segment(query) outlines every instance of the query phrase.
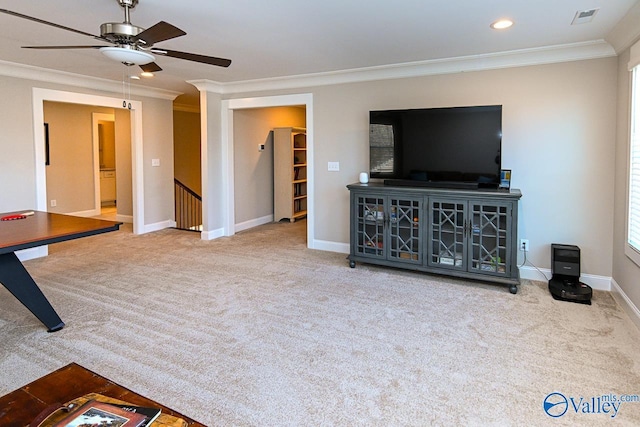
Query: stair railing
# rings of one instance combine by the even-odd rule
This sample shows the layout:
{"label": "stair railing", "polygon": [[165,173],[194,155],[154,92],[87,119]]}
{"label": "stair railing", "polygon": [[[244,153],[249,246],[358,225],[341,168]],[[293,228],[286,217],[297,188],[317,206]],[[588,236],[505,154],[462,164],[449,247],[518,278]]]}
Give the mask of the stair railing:
{"label": "stair railing", "polygon": [[178,180],[174,178],[175,204],[176,228],[193,231],[202,231],[203,227],[202,218],[202,197],[196,193],[191,189]]}

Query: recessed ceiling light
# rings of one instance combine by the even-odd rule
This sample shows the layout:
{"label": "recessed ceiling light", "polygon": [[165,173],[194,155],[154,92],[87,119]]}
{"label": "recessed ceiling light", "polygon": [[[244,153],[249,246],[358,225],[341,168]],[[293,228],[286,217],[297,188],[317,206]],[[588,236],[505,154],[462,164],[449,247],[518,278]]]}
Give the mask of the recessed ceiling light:
{"label": "recessed ceiling light", "polygon": [[154,74],[151,72],[142,72],[141,71],[140,76],[148,78],[150,77],[154,77]]}
{"label": "recessed ceiling light", "polygon": [[140,80],[140,77],[138,76],[132,75],[134,76],[129,76],[130,79],[135,80]]}
{"label": "recessed ceiling light", "polygon": [[508,19],[501,19],[499,20],[494,22],[489,26],[492,28],[498,30],[506,29],[510,27],[514,24],[512,20]]}

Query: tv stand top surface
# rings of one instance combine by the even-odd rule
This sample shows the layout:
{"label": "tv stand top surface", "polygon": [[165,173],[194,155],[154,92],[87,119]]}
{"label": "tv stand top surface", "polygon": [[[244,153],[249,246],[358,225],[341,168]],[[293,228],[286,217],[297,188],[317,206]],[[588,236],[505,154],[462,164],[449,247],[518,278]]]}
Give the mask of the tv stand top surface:
{"label": "tv stand top surface", "polygon": [[346,186],[349,189],[356,189],[366,190],[374,192],[388,191],[392,190],[397,192],[408,193],[418,193],[428,195],[465,195],[471,197],[480,197],[485,196],[511,198],[520,198],[522,195],[519,189],[510,189],[480,188],[476,185],[470,188],[456,187],[445,188],[441,186],[420,186],[392,185],[388,179],[386,182],[380,181],[371,181],[367,184],[355,183]]}

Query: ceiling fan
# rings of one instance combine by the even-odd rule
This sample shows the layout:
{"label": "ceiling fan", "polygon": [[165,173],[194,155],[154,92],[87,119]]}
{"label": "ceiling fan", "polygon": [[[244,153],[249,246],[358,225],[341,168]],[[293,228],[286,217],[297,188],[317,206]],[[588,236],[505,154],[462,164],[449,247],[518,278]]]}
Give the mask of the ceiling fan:
{"label": "ceiling fan", "polygon": [[82,31],[1,8],[0,12],[39,23],[91,37],[97,40],[112,44],[113,46],[24,46],[22,48],[37,49],[98,49],[109,58],[123,63],[128,66],[137,65],[145,72],[157,72],[163,69],[155,63],[155,55],[165,56],[228,68],[232,60],[153,47],[155,43],[186,35],[184,31],[166,22],[162,21],[146,29],[130,24],[130,11],[138,4],[138,0],[116,0],[124,9],[124,23],[105,23],[100,26],[100,35],[98,36]]}

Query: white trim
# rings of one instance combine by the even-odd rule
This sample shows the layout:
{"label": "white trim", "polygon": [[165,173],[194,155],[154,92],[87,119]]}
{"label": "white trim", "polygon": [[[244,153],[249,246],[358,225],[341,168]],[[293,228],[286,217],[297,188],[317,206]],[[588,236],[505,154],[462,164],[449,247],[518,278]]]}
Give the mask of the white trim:
{"label": "white trim", "polygon": [[230,104],[228,101],[222,101],[221,106],[221,152],[222,160],[221,171],[222,195],[223,205],[226,209],[223,208],[222,215],[222,221],[225,232],[225,236],[231,236],[236,233],[235,226],[235,183],[234,136],[233,115],[228,108]]}
{"label": "white trim", "polygon": [[238,232],[273,222],[273,215],[268,215],[266,216],[246,221],[241,223],[235,224],[235,231]]}
{"label": "white trim", "polygon": [[[208,80],[192,80],[186,82],[208,92],[223,94],[234,94],[252,91],[286,89],[356,82],[485,70],[602,58],[616,56],[614,48],[604,40],[591,41],[476,55],[387,65],[309,74],[230,82],[219,82]],[[11,77],[41,81],[115,93],[122,92],[122,82],[37,67],[0,60],[0,75]],[[139,86],[132,84],[129,92],[134,95],[173,100],[182,93],[169,90]]]}
{"label": "white trim", "polygon": [[640,310],[631,300],[617,283],[615,280],[612,280],[612,295],[616,301],[622,308],[626,312],[630,319],[635,325],[640,330]]}
{"label": "white trim", "polygon": [[235,228],[234,219],[234,198],[233,151],[233,111],[237,109],[262,108],[302,105],[306,106],[307,154],[307,213],[307,240],[309,249],[315,249],[315,233],[314,172],[314,132],[313,93],[298,94],[224,100],[222,104],[222,120],[221,124],[222,132],[221,136],[223,151],[223,165],[227,164],[227,169],[223,173],[223,197],[224,209],[226,213],[224,226],[226,235],[233,235]]}
{"label": "white trim", "polygon": [[96,216],[101,214],[100,209],[96,210],[98,211],[94,210],[79,211],[75,212],[65,213],[65,215],[75,216],[82,217],[91,217]]}
{"label": "white trim", "polygon": [[164,221],[163,221],[151,224],[148,224],[144,226],[144,233],[148,233],[162,230],[168,228],[175,228],[177,223],[173,220],[166,220]]}
{"label": "white trim", "polygon": [[633,5],[622,18],[606,36],[606,41],[613,46],[617,53],[620,53],[632,45],[640,36],[640,26],[638,26],[638,18],[640,18],[640,2]]}
{"label": "white trim", "polygon": [[525,49],[477,55],[421,61],[318,73],[241,81],[224,83],[207,80],[195,80],[188,83],[196,84],[210,92],[225,94],[235,94],[268,90],[298,89],[309,87],[413,77],[497,69],[611,57],[616,56],[613,46],[603,40],[593,41]]}
{"label": "white trim", "polygon": [[630,229],[632,216],[631,213],[632,185],[634,181],[632,176],[633,158],[633,149],[635,145],[635,137],[634,133],[639,131],[633,128],[640,125],[640,120],[636,124],[636,117],[640,116],[640,99],[640,87],[636,87],[636,83],[640,83],[640,69],[637,68],[640,62],[640,41],[630,48],[631,56],[631,60],[629,64],[630,79],[629,90],[629,117],[627,137],[628,144],[627,145],[626,156],[627,160],[626,164],[625,209],[626,218],[625,225],[625,233],[624,252],[627,257],[638,266],[640,266],[640,252],[630,242]]}
{"label": "white trim", "polygon": [[[33,116],[35,156],[36,200],[36,210],[47,211],[46,178],[44,155],[44,101],[62,102],[76,104],[100,106],[115,108],[122,108],[122,99],[102,96],[38,88],[33,88]],[[133,226],[134,235],[144,233],[144,191],[143,158],[142,113],[142,103],[138,101],[129,101],[131,105],[131,132],[132,158]]]}
{"label": "white trim", "polygon": [[201,240],[210,240],[210,232],[209,228],[212,227],[209,219],[210,211],[209,206],[210,200],[209,196],[210,188],[209,181],[210,177],[208,147],[208,122],[207,113],[208,109],[207,92],[200,89],[200,111],[201,155],[201,176],[202,198],[202,210],[203,230],[201,233]]}
{"label": "white trim", "polygon": [[20,261],[25,261],[37,258],[44,257],[48,255],[48,245],[44,245],[46,246],[42,246],[21,250],[16,252],[16,255]]}
{"label": "white trim", "polygon": [[640,65],[640,41],[631,46],[630,49],[630,59],[628,63],[628,70],[631,71],[637,66]]}
{"label": "white trim", "polygon": [[224,228],[218,228],[220,229],[205,231],[201,232],[201,239],[204,240],[213,240],[225,236],[225,233]]}
{"label": "white trim", "polygon": [[[627,257],[638,266],[640,266],[640,253],[626,241],[624,245],[624,252]],[[626,236],[628,240],[628,231],[627,230]],[[627,208],[627,216],[629,211]],[[626,229],[628,230],[628,226],[628,224]]]}
{"label": "white trim", "polygon": [[350,244],[346,243],[326,241],[322,240],[315,240],[313,246],[315,249],[320,250],[339,253],[348,254],[350,253]]}
{"label": "white trim", "polygon": [[[114,93],[122,93],[122,81],[115,81],[66,72],[10,62],[0,60],[0,75],[10,77],[67,85],[75,87],[84,88]],[[152,88],[134,85],[127,86],[127,94],[132,95],[171,100],[173,100],[182,93],[164,89]]]}
{"label": "white trim", "polygon": [[[588,274],[581,274],[580,281],[590,286],[595,290],[607,291],[611,291],[611,284],[613,279],[610,277]],[[533,267],[527,266],[519,267],[521,279],[547,282],[552,277],[552,273],[550,269],[541,269],[539,270]]]}

